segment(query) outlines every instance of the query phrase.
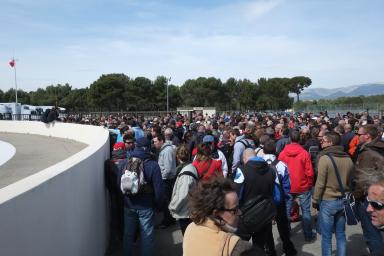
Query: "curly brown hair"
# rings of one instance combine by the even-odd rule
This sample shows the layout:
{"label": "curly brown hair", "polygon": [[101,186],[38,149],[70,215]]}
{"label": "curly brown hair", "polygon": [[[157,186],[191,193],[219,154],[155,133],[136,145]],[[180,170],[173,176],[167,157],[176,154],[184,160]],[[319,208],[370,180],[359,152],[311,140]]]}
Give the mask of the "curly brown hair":
{"label": "curly brown hair", "polygon": [[212,158],[212,152],[210,143],[201,143],[197,146],[197,150],[196,159],[198,161],[204,161],[208,160]]}
{"label": "curly brown hair", "polygon": [[191,209],[191,218],[194,223],[198,225],[203,223],[207,217],[211,216],[215,210],[225,208],[225,195],[231,192],[236,192],[234,186],[233,182],[225,178],[216,176],[212,176],[212,178],[199,182],[198,186],[191,195],[190,205]]}
{"label": "curly brown hair", "polygon": [[184,163],[189,161],[190,155],[188,148],[185,144],[182,144],[178,146],[176,150],[176,155],[179,160],[183,162],[184,162]]}

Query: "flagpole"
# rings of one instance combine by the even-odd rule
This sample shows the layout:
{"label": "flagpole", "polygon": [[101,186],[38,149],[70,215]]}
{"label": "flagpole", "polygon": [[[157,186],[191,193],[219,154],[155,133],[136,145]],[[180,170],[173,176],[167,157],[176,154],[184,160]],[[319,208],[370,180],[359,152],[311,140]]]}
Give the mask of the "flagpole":
{"label": "flagpole", "polygon": [[[14,65],[14,73],[15,87],[15,92],[16,90],[15,94],[16,100],[16,104],[18,103],[18,99],[17,90],[18,90],[17,83],[17,78],[16,69],[16,65]],[[15,62],[14,58],[13,59]]]}

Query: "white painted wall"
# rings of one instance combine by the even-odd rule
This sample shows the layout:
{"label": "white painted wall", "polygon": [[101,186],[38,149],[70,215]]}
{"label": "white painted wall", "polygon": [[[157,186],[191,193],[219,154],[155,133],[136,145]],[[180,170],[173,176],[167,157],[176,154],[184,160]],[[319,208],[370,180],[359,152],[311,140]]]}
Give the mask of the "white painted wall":
{"label": "white painted wall", "polygon": [[5,132],[38,134],[48,136],[72,139],[90,145],[83,150],[63,161],[42,171],[16,182],[0,190],[0,256],[34,255],[38,256],[51,255],[73,256],[78,255],[91,256],[104,254],[107,242],[107,201],[104,186],[104,162],[109,156],[109,138],[108,131],[101,127],[72,124],[58,123],[47,125],[41,122],[15,121],[0,121],[0,131]]}

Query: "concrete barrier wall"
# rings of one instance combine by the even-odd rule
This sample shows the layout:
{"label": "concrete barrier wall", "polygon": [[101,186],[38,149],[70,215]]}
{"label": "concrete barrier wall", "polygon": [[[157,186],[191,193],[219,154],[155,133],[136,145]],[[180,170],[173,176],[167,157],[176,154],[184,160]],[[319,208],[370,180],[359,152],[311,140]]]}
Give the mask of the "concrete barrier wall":
{"label": "concrete barrier wall", "polygon": [[104,185],[104,162],[109,156],[109,138],[108,131],[101,127],[79,125],[75,124],[56,123],[49,125],[39,122],[17,121],[0,121],[0,132],[6,132],[34,134],[72,139],[89,145],[85,149],[57,164],[16,182],[0,190],[0,255],[4,256],[27,255],[61,255],[69,256],[80,255],[89,256],[104,254],[107,242],[107,203]]}

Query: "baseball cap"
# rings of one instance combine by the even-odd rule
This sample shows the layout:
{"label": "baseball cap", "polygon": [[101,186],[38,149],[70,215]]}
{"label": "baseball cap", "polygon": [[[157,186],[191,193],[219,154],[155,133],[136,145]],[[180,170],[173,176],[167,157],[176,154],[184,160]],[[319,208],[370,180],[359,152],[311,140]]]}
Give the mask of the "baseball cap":
{"label": "baseball cap", "polygon": [[205,135],[203,138],[203,143],[209,143],[214,142],[214,137],[211,135]]}

